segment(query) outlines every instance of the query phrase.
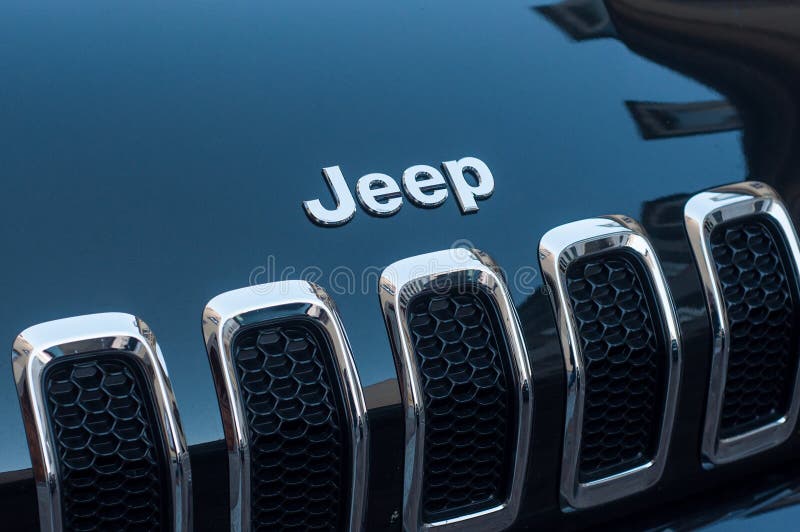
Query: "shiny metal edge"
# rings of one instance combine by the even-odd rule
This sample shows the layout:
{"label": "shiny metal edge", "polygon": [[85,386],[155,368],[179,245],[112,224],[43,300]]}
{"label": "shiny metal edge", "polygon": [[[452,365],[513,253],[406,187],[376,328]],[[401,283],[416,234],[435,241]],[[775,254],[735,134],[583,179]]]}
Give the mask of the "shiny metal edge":
{"label": "shiny metal edge", "polygon": [[[562,508],[566,511],[592,507],[640,492],[656,484],[663,474],[669,448],[677,405],[682,359],[681,338],[673,302],[658,259],[641,226],[632,217],[613,215],[605,217],[581,220],[554,228],[542,237],[539,247],[539,261],[555,314],[566,368],[567,397],[560,488]],[[585,483],[579,482],[578,471],[586,383],[578,333],[568,295],[565,274],[570,264],[578,258],[607,252],[613,250],[626,250],[637,255],[650,278],[663,322],[668,374],[663,415],[659,439],[655,454],[649,462],[604,478]]]}
{"label": "shiny metal edge", "polygon": [[768,185],[758,182],[744,182],[720,187],[694,195],[687,202],[684,209],[685,226],[702,282],[709,313],[712,335],[711,372],[701,448],[704,463],[706,467],[728,463],[750,456],[779,445],[790,437],[795,426],[800,408],[800,364],[795,377],[793,398],[785,415],[779,419],[739,435],[723,439],[719,437],[719,428],[727,371],[729,351],[729,327],[722,291],[711,254],[710,235],[714,228],[721,223],[739,218],[760,215],[770,217],[779,229],[788,245],[791,265],[796,282],[800,282],[800,244],[789,214],[777,193]]}
{"label": "shiny metal edge", "polygon": [[189,455],[174,395],[162,353],[150,328],[140,319],[130,314],[118,313],[103,313],[69,318],[39,324],[26,329],[19,334],[13,344],[12,365],[29,446],[38,500],[40,526],[43,531],[62,531],[61,499],[58,472],[58,459],[47,419],[46,401],[42,390],[42,375],[48,364],[55,359],[97,351],[126,353],[136,358],[151,386],[162,437],[169,464],[174,531],[188,531],[192,529],[191,473]]}
{"label": "shiny metal edge", "polygon": [[250,499],[250,458],[248,425],[232,358],[231,345],[237,331],[243,327],[283,318],[305,316],[320,325],[330,341],[346,408],[351,444],[351,475],[349,521],[349,530],[356,531],[363,529],[367,497],[369,437],[367,411],[362,388],[345,331],[333,301],[321,287],[305,281],[290,280],[247,287],[226,292],[215,297],[206,305],[202,318],[202,329],[219,402],[229,460],[230,518],[232,531],[246,531],[251,530]]}
{"label": "shiny metal edge", "polygon": [[[531,369],[517,313],[498,267],[488,255],[478,250],[457,248],[399,260],[383,270],[379,283],[379,298],[398,369],[405,413],[405,460],[403,514],[403,528],[407,531],[484,531],[501,530],[512,525],[518,516],[527,467],[533,420],[533,394]],[[450,280],[454,281],[465,275],[495,303],[509,348],[517,405],[517,436],[515,444],[514,464],[508,498],[503,504],[477,512],[433,523],[424,522],[421,509],[425,426],[424,399],[410,333],[407,324],[407,306],[413,296],[430,288],[434,282]]]}

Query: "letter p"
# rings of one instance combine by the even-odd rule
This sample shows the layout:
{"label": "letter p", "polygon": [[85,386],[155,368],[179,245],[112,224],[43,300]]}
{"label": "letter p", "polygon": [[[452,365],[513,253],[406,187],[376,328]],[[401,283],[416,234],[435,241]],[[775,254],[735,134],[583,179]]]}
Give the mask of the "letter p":
{"label": "letter p", "polygon": [[[475,212],[479,209],[476,201],[488,198],[494,192],[494,180],[491,172],[485,163],[475,157],[466,157],[455,161],[442,162],[442,165],[454,192],[462,213],[467,214]],[[471,174],[477,183],[476,185],[469,183],[465,177],[465,173]]]}

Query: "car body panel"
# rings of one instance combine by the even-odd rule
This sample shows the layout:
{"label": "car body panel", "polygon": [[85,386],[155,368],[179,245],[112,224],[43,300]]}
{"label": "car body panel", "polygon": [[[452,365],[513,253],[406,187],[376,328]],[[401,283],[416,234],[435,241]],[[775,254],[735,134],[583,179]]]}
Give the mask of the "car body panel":
{"label": "car body panel", "polygon": [[[683,483],[695,494],[778,465],[799,447],[798,439],[739,468],[704,471],[697,461],[710,343],[705,304],[681,223],[682,201],[699,190],[751,178],[771,183],[784,197],[797,224],[797,84],[800,53],[781,52],[783,43],[798,44],[798,8],[787,2],[768,2],[760,9],[746,2],[700,2],[696,9],[674,0],[610,1],[602,31],[576,42],[531,2],[407,2],[396,4],[349,0],[342,2],[273,2],[245,4],[131,2],[117,5],[7,2],[0,6],[0,163],[4,260],[0,332],[8,346],[19,331],[33,324],[67,316],[110,311],[131,312],[149,322],[163,351],[192,453],[197,524],[211,526],[226,516],[224,486],[225,462],[222,426],[200,328],[202,306],[219,292],[308,273],[335,299],[348,334],[370,414],[373,469],[367,523],[375,528],[397,529],[402,495],[402,416],[396,371],[378,300],[377,277],[382,268],[398,259],[460,245],[472,245],[489,253],[506,272],[531,356],[537,409],[522,524],[577,527],[651,509],[653,491],[586,513],[563,516],[558,506],[556,483],[563,422],[563,362],[550,306],[538,272],[537,244],[547,229],[576,219],[622,213],[640,220],[651,235],[675,299],[684,340],[684,377],[669,467],[657,492],[666,500],[684,498]],[[419,209],[406,200],[395,216],[376,219],[359,207],[353,220],[338,228],[316,227],[305,215],[300,203],[315,198],[333,205],[320,169],[339,164],[352,191],[359,176],[378,171],[399,180],[404,168],[470,156],[482,159],[494,173],[495,190],[474,215],[463,216],[452,194],[438,209]],[[729,102],[735,115],[696,133],[648,139],[627,102]],[[0,450],[0,489],[15,493],[30,488],[30,462],[8,357],[0,357],[0,414],[4,427]],[[741,27],[730,26],[745,9],[752,13]]]}

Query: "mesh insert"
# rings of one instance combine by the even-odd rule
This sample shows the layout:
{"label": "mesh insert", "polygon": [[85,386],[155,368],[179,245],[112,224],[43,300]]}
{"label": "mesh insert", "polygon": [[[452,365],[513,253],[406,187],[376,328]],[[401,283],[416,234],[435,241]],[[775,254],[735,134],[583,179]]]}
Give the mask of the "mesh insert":
{"label": "mesh insert", "polygon": [[579,465],[579,480],[585,482],[604,477],[633,468],[650,460],[655,454],[662,419],[665,382],[665,352],[660,325],[660,316],[650,294],[650,288],[634,258],[622,252],[612,252],[602,256],[579,259],[570,264],[566,273],[569,296],[578,333],[585,371],[586,386]]}
{"label": "mesh insert", "polygon": [[480,293],[468,293],[455,288],[444,294],[429,292],[418,295],[410,302],[407,319],[422,383],[426,421],[424,451],[423,512],[428,522],[492,507],[504,501],[510,477],[512,453],[515,435],[514,398],[510,388],[514,384],[508,373],[509,355],[490,301]]}
{"label": "mesh insert", "polygon": [[158,427],[151,398],[146,390],[141,369],[125,357],[101,356],[57,359],[48,368],[43,378],[48,411],[59,461],[58,470],[61,492],[64,529],[83,531],[106,530],[161,530],[168,521],[170,495],[165,491],[166,469],[161,442],[155,436]]}

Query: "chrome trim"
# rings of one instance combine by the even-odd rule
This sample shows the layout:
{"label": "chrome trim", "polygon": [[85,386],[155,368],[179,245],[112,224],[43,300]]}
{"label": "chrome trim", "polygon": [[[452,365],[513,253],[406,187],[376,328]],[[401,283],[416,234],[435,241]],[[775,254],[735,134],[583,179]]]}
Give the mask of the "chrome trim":
{"label": "chrome trim", "polygon": [[[681,342],[677,319],[670,293],[657,257],[642,228],[636,221],[628,217],[617,215],[578,221],[554,228],[544,235],[539,246],[539,259],[556,317],[566,367],[567,401],[560,489],[563,509],[581,509],[601,504],[645,490],[655,484],[662,476],[670,442],[678,395],[681,366]],[[654,457],[647,463],[602,479],[581,483],[578,476],[578,468],[586,383],[578,333],[567,291],[566,272],[570,264],[578,258],[603,253],[611,250],[626,250],[637,255],[650,278],[662,319],[666,345],[669,351],[666,364],[668,375],[664,409],[658,445]]]}
{"label": "chrome trim", "polygon": [[[494,193],[495,181],[492,173],[484,162],[474,157],[465,157],[458,160],[446,161],[442,163],[442,167],[453,190],[462,214],[470,214],[479,210],[476,200],[484,200],[488,198]],[[471,174],[476,182],[475,186],[466,180],[465,173]]]}
{"label": "chrome trim", "polygon": [[57,455],[48,421],[46,403],[42,387],[42,375],[48,364],[55,359],[100,351],[104,353],[125,353],[135,357],[151,387],[164,445],[168,456],[174,531],[188,531],[192,529],[191,480],[189,455],[174,396],[162,353],[150,328],[136,316],[120,313],[102,313],[69,318],[39,324],[26,329],[17,336],[13,346],[12,363],[30,452],[37,492],[40,526],[43,531],[61,531],[63,527]]}
{"label": "chrome trim", "polygon": [[[417,256],[393,263],[383,271],[379,285],[379,296],[399,373],[405,412],[405,461],[403,515],[404,529],[408,531],[431,530],[485,531],[502,529],[511,525],[517,517],[527,467],[529,447],[532,431],[533,397],[531,370],[517,314],[498,267],[489,256],[479,251],[457,248]],[[508,499],[501,505],[474,513],[432,523],[424,523],[421,510],[425,424],[424,400],[407,320],[407,306],[413,297],[441,282],[454,283],[465,277],[492,299],[497,309],[509,349],[517,403],[517,435],[513,469]]]}
{"label": "chrome trim", "polygon": [[792,434],[800,409],[800,366],[795,376],[793,398],[785,415],[779,419],[758,428],[739,435],[723,439],[719,438],[719,427],[725,387],[729,354],[728,323],[723,296],[710,248],[710,234],[717,225],[735,219],[758,215],[767,216],[775,222],[789,248],[795,282],[800,282],[800,271],[797,266],[800,261],[800,245],[789,214],[775,191],[766,184],[758,182],[745,182],[719,187],[696,195],[689,199],[684,208],[686,229],[703,285],[709,312],[713,339],[712,348],[711,373],[701,449],[705,465],[724,464],[758,453],[784,442]]}
{"label": "chrome trim", "polygon": [[220,406],[228,454],[231,530],[247,532],[251,529],[250,502],[250,459],[248,425],[232,358],[232,342],[238,330],[244,327],[283,318],[304,316],[311,319],[322,327],[331,344],[345,403],[352,447],[351,454],[352,473],[351,477],[349,530],[362,530],[367,492],[369,434],[365,401],[347,337],[333,301],[320,286],[304,281],[291,280],[248,287],[226,292],[215,297],[206,305],[202,319],[202,328]]}
{"label": "chrome trim", "polygon": [[406,169],[403,173],[401,181],[404,192],[413,205],[424,208],[434,208],[440,206],[447,200],[449,193],[447,187],[447,183],[441,172],[432,166],[424,165],[415,165]]}
{"label": "chrome trim", "polygon": [[[359,201],[366,212],[374,216],[383,217],[391,216],[397,213],[403,205],[403,201],[401,189],[397,183],[392,177],[385,174],[377,173],[373,173],[362,176],[357,182],[355,190]],[[376,184],[380,185],[380,188],[372,188]]]}
{"label": "chrome trim", "polygon": [[322,168],[322,174],[335,202],[335,208],[329,209],[324,207],[319,199],[304,201],[302,204],[307,216],[313,223],[325,227],[339,226],[348,223],[356,214],[356,203],[348,187],[342,172],[339,166]]}

